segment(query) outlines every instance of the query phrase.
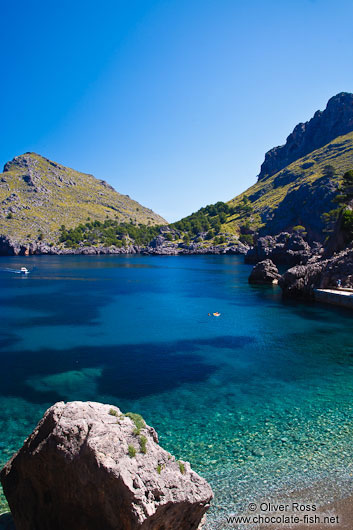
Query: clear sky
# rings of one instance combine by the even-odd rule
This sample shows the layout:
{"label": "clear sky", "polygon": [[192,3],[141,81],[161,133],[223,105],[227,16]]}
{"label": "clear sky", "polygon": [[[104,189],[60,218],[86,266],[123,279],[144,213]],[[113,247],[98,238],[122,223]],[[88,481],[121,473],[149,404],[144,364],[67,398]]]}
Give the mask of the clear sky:
{"label": "clear sky", "polygon": [[283,142],[297,123],[309,119],[317,109],[323,109],[331,96],[342,91],[353,91],[353,2],[349,0],[69,0],[1,1],[1,134],[1,164],[25,151],[34,151],[63,164],[107,180],[119,191],[128,194],[172,222],[209,203],[230,199],[255,182],[265,151]]}

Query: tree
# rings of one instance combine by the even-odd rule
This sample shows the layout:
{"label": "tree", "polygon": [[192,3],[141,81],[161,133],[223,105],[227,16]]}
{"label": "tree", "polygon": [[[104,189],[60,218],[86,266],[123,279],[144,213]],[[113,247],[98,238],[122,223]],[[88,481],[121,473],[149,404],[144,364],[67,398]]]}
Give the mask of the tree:
{"label": "tree", "polygon": [[336,171],[333,165],[328,164],[324,166],[323,171],[323,175],[326,177],[331,178],[335,176],[336,172]]}
{"label": "tree", "polygon": [[298,234],[302,236],[303,237],[305,237],[307,234],[305,227],[301,225],[297,225],[293,227],[293,232]]}

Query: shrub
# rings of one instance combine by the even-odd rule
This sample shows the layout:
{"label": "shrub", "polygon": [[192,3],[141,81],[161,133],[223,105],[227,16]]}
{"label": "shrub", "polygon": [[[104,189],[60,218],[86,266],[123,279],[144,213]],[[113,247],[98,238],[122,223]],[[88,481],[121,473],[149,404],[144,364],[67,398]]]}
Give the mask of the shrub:
{"label": "shrub", "polygon": [[349,210],[345,210],[342,215],[342,227],[346,234],[347,241],[351,241],[353,238],[353,211]]}
{"label": "shrub", "polygon": [[147,452],[147,448],[146,446],[147,442],[147,438],[145,436],[141,435],[140,438],[140,447],[141,453],[146,454]]}
{"label": "shrub", "polygon": [[336,208],[322,214],[321,219],[325,226],[324,230],[322,230],[326,233],[330,233],[334,230],[341,208]]}
{"label": "shrub", "polygon": [[134,433],[135,435],[139,435],[141,430],[142,429],[146,426],[145,422],[143,418],[140,414],[132,413],[133,412],[129,412],[124,415],[127,417],[128,417],[134,422],[135,426]]}
{"label": "shrub", "polygon": [[181,474],[185,474],[186,470],[185,468],[185,464],[180,461],[178,463],[179,465],[179,469],[181,473]]}
{"label": "shrub", "polygon": [[297,233],[304,237],[308,234],[307,233],[305,227],[301,225],[297,225],[293,227],[293,232]]}
{"label": "shrub", "polygon": [[112,408],[109,410],[109,414],[113,416],[118,416],[118,414],[117,410],[116,410]]}
{"label": "shrub", "polygon": [[162,467],[161,464],[158,464],[156,469],[158,474],[161,474]]}
{"label": "shrub", "polygon": [[254,244],[254,240],[253,235],[249,234],[243,234],[239,237],[239,241],[245,244],[252,245]]}
{"label": "shrub", "polygon": [[134,446],[133,445],[129,445],[128,448],[128,453],[130,457],[131,458],[135,457],[137,452]]}
{"label": "shrub", "polygon": [[323,175],[326,177],[331,178],[335,176],[336,171],[333,165],[327,164],[329,165],[325,165],[323,169]]}

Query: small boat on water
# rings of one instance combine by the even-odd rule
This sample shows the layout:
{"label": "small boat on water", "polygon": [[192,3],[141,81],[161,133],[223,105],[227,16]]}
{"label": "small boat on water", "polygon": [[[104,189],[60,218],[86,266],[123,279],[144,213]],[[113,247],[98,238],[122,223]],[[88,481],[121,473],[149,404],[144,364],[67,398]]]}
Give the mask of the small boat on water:
{"label": "small boat on water", "polygon": [[21,267],[20,272],[23,274],[29,274],[29,270],[25,267]]}
{"label": "small boat on water", "polygon": [[221,313],[217,312],[212,313],[212,315],[216,317],[222,316],[221,315]]}

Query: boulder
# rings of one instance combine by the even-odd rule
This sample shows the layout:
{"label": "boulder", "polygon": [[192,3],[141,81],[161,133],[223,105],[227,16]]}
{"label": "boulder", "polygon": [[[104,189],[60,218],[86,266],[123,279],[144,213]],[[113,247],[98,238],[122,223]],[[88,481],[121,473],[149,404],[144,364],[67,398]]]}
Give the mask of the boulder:
{"label": "boulder", "polygon": [[281,277],[276,266],[271,260],[267,259],[256,264],[253,268],[248,280],[249,283],[258,284],[269,284],[278,283],[278,279]]}
{"label": "boulder", "polygon": [[211,488],[205,480],[191,470],[189,463],[176,461],[170,454],[159,446],[156,432],[137,415],[123,415],[117,407],[91,402],[59,402],[47,410],[43,418],[18,452],[5,466],[0,475],[1,482],[13,516],[17,530],[193,530],[199,528],[213,496]]}
{"label": "boulder", "polygon": [[149,246],[153,249],[159,248],[163,246],[166,240],[167,239],[163,236],[161,235],[157,235],[149,244]]}

